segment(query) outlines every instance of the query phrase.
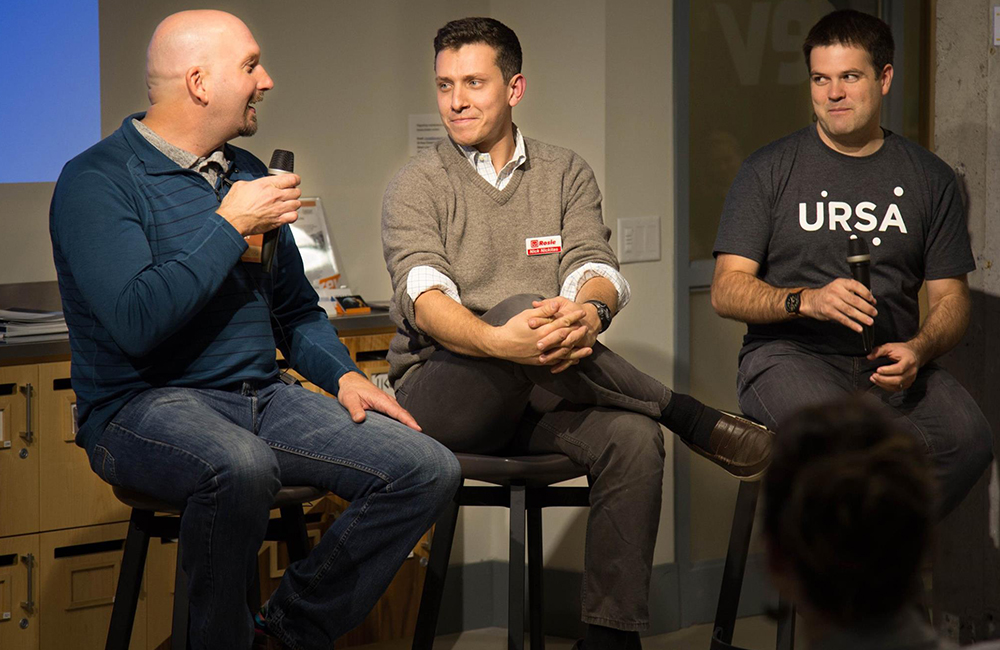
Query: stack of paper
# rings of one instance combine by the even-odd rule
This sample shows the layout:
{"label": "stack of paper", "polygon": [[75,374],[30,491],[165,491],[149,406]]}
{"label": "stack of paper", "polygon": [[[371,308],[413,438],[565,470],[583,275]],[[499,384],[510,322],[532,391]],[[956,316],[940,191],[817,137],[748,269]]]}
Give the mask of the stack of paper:
{"label": "stack of paper", "polygon": [[62,311],[48,312],[11,308],[13,309],[0,309],[0,341],[13,342],[26,342],[62,339],[66,337],[68,330]]}

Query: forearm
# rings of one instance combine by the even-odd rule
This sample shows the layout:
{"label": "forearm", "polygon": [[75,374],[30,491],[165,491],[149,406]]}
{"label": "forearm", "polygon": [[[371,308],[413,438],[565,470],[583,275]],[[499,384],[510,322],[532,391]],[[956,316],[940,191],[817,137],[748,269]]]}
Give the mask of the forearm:
{"label": "forearm", "polygon": [[913,348],[921,367],[922,366],[949,351],[959,343],[967,328],[970,316],[970,304],[967,288],[964,293],[950,294],[941,298],[932,306],[917,335],[907,343]]}
{"label": "forearm", "polygon": [[338,394],[340,377],[349,372],[360,372],[323,309],[318,306],[316,294],[304,273],[300,255],[288,229],[282,229],[277,254],[280,264],[276,264],[272,272],[274,280],[274,294],[272,298],[273,323],[278,324],[272,326],[277,345],[293,367],[311,381],[332,394]]}
{"label": "forearm", "polygon": [[157,264],[151,264],[152,260],[139,258],[134,248],[126,250],[128,244],[118,243],[123,248],[116,252],[110,248],[102,255],[92,255],[93,249],[87,249],[87,255],[74,255],[71,268],[78,285],[102,323],[121,349],[131,356],[138,357],[145,355],[184,325],[209,302],[229,273],[246,244],[239,238],[223,231],[233,229],[227,224],[206,223],[188,246],[175,257]]}
{"label": "forearm", "polygon": [[494,348],[495,328],[486,323],[466,308],[437,289],[432,289],[421,294],[413,303],[417,327],[450,351],[469,356],[480,357],[491,357],[498,356]]}
{"label": "forearm", "polygon": [[336,330],[330,322],[325,313],[310,312],[302,314],[293,324],[283,328],[284,340],[279,341],[279,347],[286,356],[290,365],[310,381],[332,394],[338,394],[340,378],[350,372],[361,373],[344,344],[340,341]]}
{"label": "forearm", "polygon": [[798,316],[786,312],[785,302],[788,295],[803,288],[779,288],[766,283],[755,276],[742,271],[730,271],[715,279],[712,285],[711,298],[713,307],[720,316],[752,324],[762,324],[775,323],[790,320]]}
{"label": "forearm", "polygon": [[589,300],[597,300],[606,304],[610,309],[612,314],[617,313],[618,303],[618,293],[613,283],[606,278],[597,276],[590,279],[580,288],[577,294],[575,302],[582,305]]}

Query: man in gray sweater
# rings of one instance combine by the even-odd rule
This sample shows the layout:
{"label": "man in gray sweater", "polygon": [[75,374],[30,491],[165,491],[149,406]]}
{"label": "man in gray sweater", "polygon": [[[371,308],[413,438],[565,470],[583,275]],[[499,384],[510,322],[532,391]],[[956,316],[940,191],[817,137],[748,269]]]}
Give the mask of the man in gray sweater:
{"label": "man in gray sweater", "polygon": [[602,217],[600,194],[591,168],[574,152],[523,137],[512,121],[512,109],[524,95],[520,44],[511,29],[490,18],[468,18],[447,23],[434,38],[438,107],[449,137],[417,156],[398,173],[386,191],[383,209],[383,249],[394,290],[391,313],[398,330],[389,350],[390,374],[399,402],[413,414],[425,432],[455,451],[474,453],[563,453],[589,469],[592,490],[582,602],[586,650],[640,648],[638,632],[648,628],[648,589],[661,500],[664,449],[661,424],[675,432],[688,446],[743,480],[755,478],[767,468],[771,433],[749,422],[711,409],[689,396],[676,394],[596,341],[629,298],[628,284],[620,274]]}

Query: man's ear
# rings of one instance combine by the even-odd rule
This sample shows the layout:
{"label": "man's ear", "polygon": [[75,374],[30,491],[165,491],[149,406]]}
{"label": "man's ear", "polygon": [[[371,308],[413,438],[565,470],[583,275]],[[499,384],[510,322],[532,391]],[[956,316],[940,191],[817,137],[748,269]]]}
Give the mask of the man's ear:
{"label": "man's ear", "polygon": [[187,70],[185,74],[185,83],[190,96],[201,105],[208,105],[207,75],[206,70],[198,65]]}
{"label": "man's ear", "polygon": [[508,101],[510,108],[515,106],[522,100],[526,87],[526,78],[521,74],[516,74],[508,83]]}
{"label": "man's ear", "polygon": [[893,76],[893,66],[890,64],[886,64],[883,69],[879,80],[881,84],[881,92],[883,96],[887,95],[890,88]]}

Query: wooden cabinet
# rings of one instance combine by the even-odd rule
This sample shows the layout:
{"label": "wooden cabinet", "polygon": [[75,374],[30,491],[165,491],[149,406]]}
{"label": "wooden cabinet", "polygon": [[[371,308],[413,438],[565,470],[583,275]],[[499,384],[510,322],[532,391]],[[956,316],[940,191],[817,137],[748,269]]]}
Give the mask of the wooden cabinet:
{"label": "wooden cabinet", "polygon": [[38,366],[25,366],[0,367],[0,536],[18,535],[35,532],[39,529],[39,447],[38,436],[35,426],[38,420]]}
{"label": "wooden cabinet", "polygon": [[75,444],[75,394],[70,385],[70,363],[64,362],[38,365],[39,443],[39,473],[44,478],[39,485],[40,508],[39,517],[40,530],[68,528],[127,520],[130,514],[129,509],[114,497],[110,486],[105,483],[90,469],[86,451]]}
{"label": "wooden cabinet", "polygon": [[0,650],[37,650],[39,646],[39,542],[37,534],[0,538]]}
{"label": "wooden cabinet", "polygon": [[[68,648],[102,648],[105,642],[113,605],[128,523],[76,528],[39,534],[40,593],[39,609],[41,621],[40,650],[64,650]],[[141,594],[137,609],[130,650],[146,650],[146,600]]]}

